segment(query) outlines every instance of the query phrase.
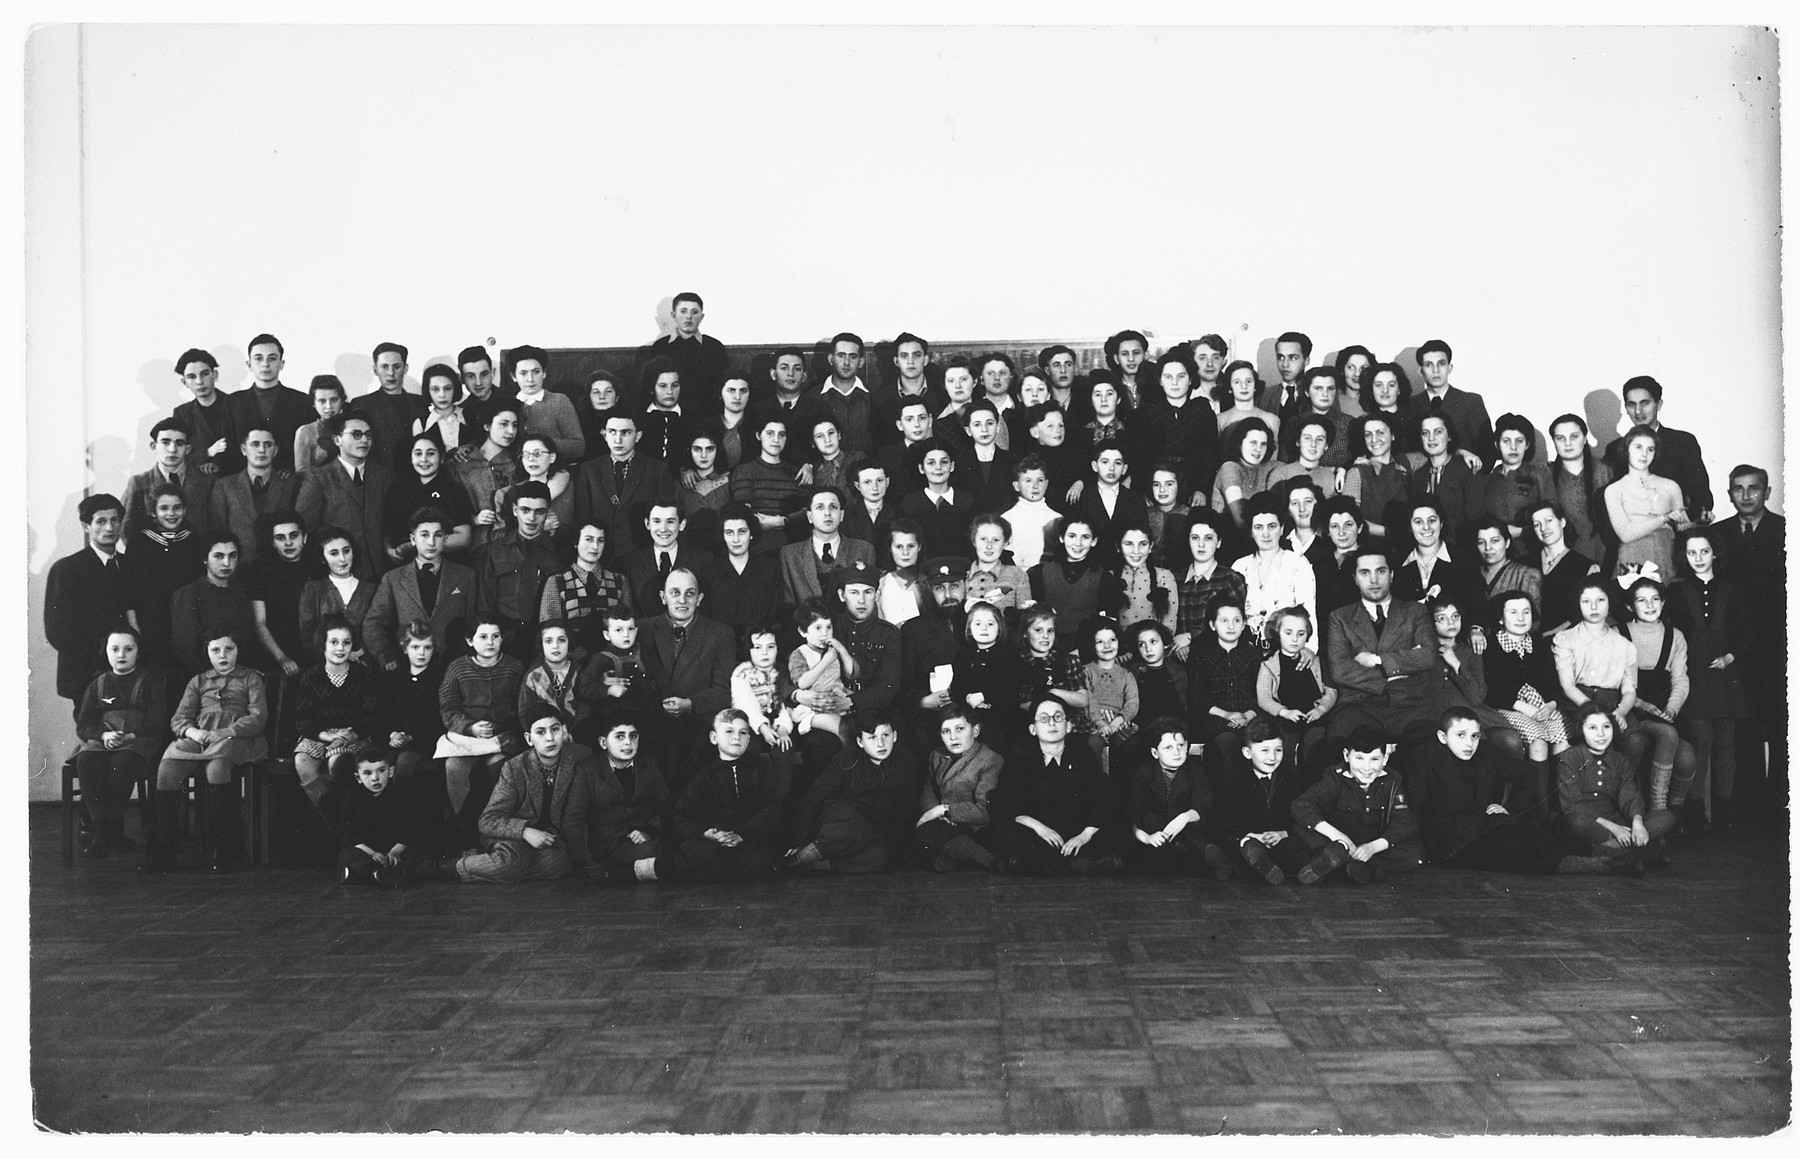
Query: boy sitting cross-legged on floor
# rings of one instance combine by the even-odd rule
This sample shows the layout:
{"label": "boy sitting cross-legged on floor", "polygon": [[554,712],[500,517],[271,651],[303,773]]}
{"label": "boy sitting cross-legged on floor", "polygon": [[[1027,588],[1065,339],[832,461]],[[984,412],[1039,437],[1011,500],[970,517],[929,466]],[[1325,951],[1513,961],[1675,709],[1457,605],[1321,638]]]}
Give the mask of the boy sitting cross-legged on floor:
{"label": "boy sitting cross-legged on floor", "polygon": [[1296,798],[1291,808],[1298,836],[1316,854],[1298,874],[1303,884],[1315,884],[1341,868],[1352,883],[1369,883],[1388,871],[1416,869],[1423,863],[1416,818],[1406,802],[1400,778],[1387,770],[1387,746],[1379,729],[1372,726],[1357,727],[1346,743],[1344,761],[1327,769],[1319,780]]}
{"label": "boy sitting cross-legged on floor", "polygon": [[1203,822],[1213,811],[1212,796],[1205,784],[1200,760],[1190,760],[1186,725],[1174,718],[1164,718],[1152,721],[1142,734],[1151,745],[1151,759],[1133,772],[1127,798],[1126,817],[1134,839],[1126,845],[1125,860],[1135,870],[1160,876],[1195,875],[1209,871],[1221,882],[1233,876],[1234,864],[1227,854],[1204,835]]}
{"label": "boy sitting cross-legged on floor", "polygon": [[408,880],[448,878],[438,863],[421,856],[423,820],[421,805],[410,781],[394,780],[395,762],[393,751],[384,746],[372,746],[357,754],[354,780],[347,786],[339,810],[340,872],[343,883],[397,887]]}
{"label": "boy sitting cross-legged on floor", "polygon": [[642,724],[637,714],[627,709],[608,712],[600,721],[598,758],[590,765],[588,828],[590,849],[608,884],[658,880],[657,861],[667,850],[662,821],[671,793],[656,761],[642,745]]}
{"label": "boy sitting cross-legged on floor", "polygon": [[658,857],[656,871],[660,878],[691,875],[702,880],[766,880],[774,875],[781,804],[788,782],[766,754],[749,755],[750,725],[744,712],[729,707],[714,715],[709,737],[715,751],[687,785],[674,809],[674,827],[681,846],[676,858]]}
{"label": "boy sitting cross-legged on floor", "polygon": [[527,708],[520,720],[529,750],[505,761],[499,780],[479,820],[479,832],[487,848],[485,852],[469,851],[448,862],[459,881],[504,883],[562,878],[576,871],[588,875],[591,864],[587,843],[586,820],[593,753],[571,743],[565,717],[557,708],[541,701]]}
{"label": "boy sitting cross-legged on floor", "polygon": [[1216,814],[1210,824],[1215,841],[1227,851],[1234,853],[1252,873],[1274,886],[1284,883],[1288,874],[1296,872],[1309,860],[1308,848],[1292,835],[1291,805],[1304,787],[1300,771],[1285,758],[1285,743],[1274,722],[1259,715],[1244,726],[1240,754],[1224,754],[1214,790]]}

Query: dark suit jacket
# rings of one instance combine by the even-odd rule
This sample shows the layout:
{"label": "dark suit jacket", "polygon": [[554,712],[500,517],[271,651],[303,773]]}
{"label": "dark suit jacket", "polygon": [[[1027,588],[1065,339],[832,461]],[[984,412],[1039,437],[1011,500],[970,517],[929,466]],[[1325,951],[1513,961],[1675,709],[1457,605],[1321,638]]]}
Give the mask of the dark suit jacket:
{"label": "dark suit jacket", "polygon": [[[987,464],[987,479],[983,479],[981,463],[976,459],[972,446],[966,444],[959,448],[952,480],[958,493],[966,491],[972,497],[974,513],[1002,512],[1017,502],[1017,495],[1012,486],[1015,455],[1010,451],[996,447],[993,460]],[[858,496],[853,500],[857,506],[863,506]]]}
{"label": "dark suit jacket", "polygon": [[[657,559],[658,551],[652,546],[635,550],[625,557],[619,569],[635,607],[643,612],[655,613],[663,607],[661,598],[662,582]],[[701,583],[701,592],[708,592],[703,577],[715,558],[710,552],[683,543],[679,547],[671,568],[691,569]]]}
{"label": "dark suit jacket", "polygon": [[628,799],[608,757],[599,753],[588,767],[590,804],[587,821],[590,849],[597,860],[639,848],[630,841],[629,834],[636,829],[655,840],[662,835],[662,818],[670,803],[670,790],[655,759],[640,751],[633,765],[635,784],[633,793]]}
{"label": "dark suit jacket", "polygon": [[[208,529],[216,531],[227,530],[237,535],[241,543],[240,566],[254,561],[257,554],[256,522],[258,515],[249,478],[243,471],[214,480],[209,500]],[[263,504],[263,511],[275,511],[294,507],[300,480],[290,472],[276,467],[270,477]]]}
{"label": "dark suit jacket", "polygon": [[607,455],[582,464],[575,476],[574,521],[577,527],[591,521],[607,529],[607,557],[615,568],[635,547],[635,538],[643,526],[648,506],[652,501],[669,504],[677,503],[678,491],[667,466],[661,461],[640,452],[633,457],[624,490],[619,490],[614,461]]}
{"label": "dark suit jacket", "polygon": [[[1482,396],[1451,386],[1447,388],[1441,404],[1441,410],[1459,449],[1470,451],[1487,461],[1492,461],[1496,453],[1492,425]],[[1404,411],[1413,424],[1432,411],[1428,390],[1420,389],[1412,395]]]}
{"label": "dark suit jacket", "polygon": [[369,579],[378,578],[386,569],[388,562],[384,540],[385,500],[392,477],[386,468],[372,461],[365,463],[361,489],[352,485],[348,469],[340,458],[303,474],[296,502],[296,508],[310,534],[327,525],[336,526],[348,533],[354,548],[354,574]]}
{"label": "dark suit jacket", "polygon": [[1148,506],[1142,496],[1134,490],[1122,487],[1113,514],[1108,516],[1098,494],[1098,484],[1090,478],[1084,488],[1082,497],[1072,506],[1071,517],[1089,520],[1096,536],[1095,555],[1110,566],[1116,565],[1120,559],[1118,540],[1121,533],[1130,526],[1149,530]]}
{"label": "dark suit jacket", "polygon": [[1204,781],[1202,768],[1198,759],[1190,760],[1166,783],[1159,763],[1153,758],[1132,773],[1124,816],[1128,826],[1153,834],[1165,827],[1173,818],[1193,808],[1200,816],[1200,829],[1207,825],[1214,812],[1213,797]]}
{"label": "dark suit jacket", "polygon": [[889,565],[889,533],[892,521],[898,516],[899,501],[890,488],[877,516],[871,517],[866,504],[858,493],[852,490],[844,497],[845,514],[839,529],[844,538],[863,541],[875,548],[881,566]]}
{"label": "dark suit jacket", "polygon": [[[234,428],[226,393],[219,393],[212,407],[203,407],[194,399],[176,406],[172,416],[188,425],[190,432],[190,446],[189,463],[198,466],[210,463],[217,468],[214,474],[216,478],[244,469],[244,461],[240,448],[242,437]],[[226,448],[217,456],[209,456],[206,452],[213,442],[221,438],[226,440]]]}
{"label": "dark suit jacket", "polygon": [[732,566],[728,557],[722,554],[714,557],[698,575],[705,597],[704,609],[708,616],[738,632],[751,627],[772,624],[781,605],[781,577],[776,558],[770,555],[752,553],[747,558],[747,564],[741,576]]}
{"label": "dark suit jacket", "polygon": [[[133,537],[137,531],[154,526],[151,509],[151,496],[154,488],[165,481],[157,467],[129,477],[122,499],[126,511],[123,541]],[[195,467],[190,463],[184,473],[182,489],[186,497],[186,518],[200,533],[210,530],[210,496],[216,480]]]}
{"label": "dark suit jacket", "polygon": [[1003,825],[1024,814],[1055,830],[1067,841],[1089,825],[1116,841],[1123,821],[1118,793],[1099,767],[1098,761],[1083,738],[1071,736],[1066,742],[1060,761],[1062,772],[1054,778],[1048,775],[1041,747],[1029,737],[1007,757],[996,788],[990,798],[989,814],[996,825]]}
{"label": "dark suit jacket", "polygon": [[347,603],[327,577],[308,580],[301,590],[298,601],[298,620],[303,654],[290,657],[306,667],[323,661],[323,635],[320,624],[325,616],[335,614],[344,616],[352,627],[354,645],[359,648],[366,647],[366,617],[378,589],[375,579],[360,578]]}
{"label": "dark suit jacket", "polygon": [[736,663],[736,644],[729,628],[703,616],[696,616],[688,626],[686,641],[678,657],[675,652],[672,624],[666,614],[639,620],[639,645],[644,664],[655,685],[658,698],[681,697],[693,701],[692,714],[684,720],[687,727],[709,728],[712,716],[730,704],[730,674]]}
{"label": "dark suit jacket", "polygon": [[241,439],[243,433],[251,429],[271,429],[277,447],[276,466],[291,471],[296,469],[293,460],[294,439],[299,428],[316,420],[317,416],[307,393],[278,384],[271,418],[264,420],[252,387],[225,396],[235,439]]}
{"label": "dark suit jacket", "polygon": [[78,700],[89,682],[106,667],[102,654],[109,631],[125,624],[129,602],[124,572],[125,556],[115,555],[116,567],[108,571],[90,547],[84,546],[80,551],[55,562],[48,571],[45,592],[44,621],[45,637],[58,654],[56,685],[58,696]]}
{"label": "dark suit jacket", "polygon": [[940,555],[963,554],[969,551],[969,522],[975,511],[972,492],[960,487],[952,487],[952,498],[948,503],[938,504],[923,490],[913,492],[902,499],[899,514],[918,523],[921,529],[921,560],[927,560]]}
{"label": "dark suit jacket", "polygon": [[[784,546],[779,554],[784,602],[790,606],[797,606],[806,599],[821,597],[823,593],[819,573],[819,558],[813,549],[811,535],[804,539]],[[872,568],[876,566],[875,550],[871,544],[851,537],[840,529],[841,550],[836,553],[835,565],[839,565],[860,560]]]}
{"label": "dark suit jacket", "polygon": [[[1429,701],[1429,682],[1427,676],[1437,660],[1435,635],[1429,614],[1423,606],[1395,597],[1390,601],[1387,623],[1378,642],[1373,621],[1359,599],[1329,614],[1326,643],[1326,676],[1340,691],[1340,705],[1368,703],[1402,710],[1423,708]],[[1356,654],[1367,651],[1381,656],[1383,664],[1370,669],[1355,662]]]}
{"label": "dark suit jacket", "polygon": [[[1431,586],[1424,585],[1418,561],[1397,563],[1391,590],[1396,599],[1425,603],[1429,600],[1429,586],[1438,588],[1440,594],[1457,598],[1464,609],[1465,619],[1474,622],[1485,603],[1486,590],[1472,549],[1452,547],[1450,561],[1439,560],[1433,569]],[[1321,536],[1315,543],[1327,542]]]}
{"label": "dark suit jacket", "polygon": [[437,601],[432,608],[425,608],[419,590],[417,565],[410,564],[387,571],[378,585],[364,621],[364,646],[380,668],[390,662],[405,663],[399,633],[412,620],[423,620],[431,625],[438,655],[447,655],[448,627],[459,617],[472,617],[476,611],[476,578],[471,568],[449,561],[440,561]]}
{"label": "dark suit jacket", "polygon": [[1214,792],[1215,814],[1208,820],[1208,830],[1220,844],[1235,850],[1248,833],[1276,831],[1290,834],[1293,830],[1292,803],[1306,787],[1298,769],[1286,761],[1273,773],[1272,782],[1266,789],[1240,751],[1225,754]]}
{"label": "dark suit jacket", "polygon": [[1785,643],[1786,607],[1786,575],[1785,518],[1766,510],[1755,531],[1747,537],[1736,514],[1714,524],[1708,529],[1718,555],[1718,573],[1733,580],[1743,588],[1753,622],[1771,626],[1769,642],[1778,653]]}
{"label": "dark suit jacket", "polygon": [[[1709,478],[1697,439],[1691,433],[1664,426],[1659,428],[1657,449],[1650,469],[1652,473],[1674,481],[1680,486],[1690,518],[1698,518],[1702,512],[1712,512],[1714,505]],[[1622,435],[1610,443],[1605,450],[1604,459],[1613,469],[1615,479],[1623,478],[1627,471],[1625,439]]]}
{"label": "dark suit jacket", "polygon": [[[1489,829],[1518,821],[1516,814],[1486,814],[1487,805],[1504,803],[1508,779],[1516,779],[1526,766],[1484,744],[1468,762],[1456,759],[1442,742],[1434,742],[1414,750],[1407,759],[1403,774],[1405,791],[1415,815],[1427,858],[1434,862],[1444,861]],[[1452,802],[1466,798],[1458,784],[1473,779],[1473,811],[1455,811]]]}
{"label": "dark suit jacket", "polygon": [[1283,424],[1294,415],[1310,409],[1310,403],[1305,390],[1297,388],[1293,401],[1283,410],[1283,401],[1284,385],[1279,380],[1265,387],[1256,401],[1256,407],[1268,413],[1277,415]]}

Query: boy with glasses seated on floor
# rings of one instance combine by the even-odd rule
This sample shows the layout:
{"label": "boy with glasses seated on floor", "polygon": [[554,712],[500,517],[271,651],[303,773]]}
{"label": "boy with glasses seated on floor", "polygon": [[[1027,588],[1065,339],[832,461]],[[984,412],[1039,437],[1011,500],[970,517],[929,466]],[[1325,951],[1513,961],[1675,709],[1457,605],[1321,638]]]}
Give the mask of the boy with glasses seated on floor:
{"label": "boy with glasses seated on floor", "polygon": [[1116,871],[1123,866],[1119,854],[1127,835],[1114,788],[1102,773],[1097,758],[1085,743],[1068,744],[1069,720],[1063,701],[1052,696],[1041,696],[1032,705],[1028,731],[1035,740],[1020,745],[1007,760],[990,802],[995,844],[1006,857],[999,868],[1002,873],[1021,872],[1039,876]]}

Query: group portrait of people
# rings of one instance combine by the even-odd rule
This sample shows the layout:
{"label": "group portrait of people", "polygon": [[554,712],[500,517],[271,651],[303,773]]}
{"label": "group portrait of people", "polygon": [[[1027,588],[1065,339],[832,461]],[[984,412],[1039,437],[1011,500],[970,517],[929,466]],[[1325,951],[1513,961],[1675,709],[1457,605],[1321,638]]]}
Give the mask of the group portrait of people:
{"label": "group portrait of people", "polygon": [[[85,545],[49,570],[44,625],[76,723],[86,859],[137,854],[144,873],[243,866],[241,778],[257,764],[295,782],[345,884],[510,883],[578,875],[608,885],[902,870],[1368,883],[1429,865],[1532,874],[1653,872],[1671,865],[1671,839],[1743,823],[1733,791],[1748,764],[1773,808],[1785,807],[1785,539],[1764,466],[1732,465],[1720,499],[1696,437],[1663,424],[1664,384],[1636,375],[1617,387],[1629,429],[1593,432],[1580,412],[1526,415],[1455,384],[1451,344],[1431,338],[1402,362],[1351,344],[1323,356],[1303,332],[1276,337],[1273,382],[1214,333],[1161,351],[1139,330],[1113,333],[1093,366],[1059,343],[1026,364],[1003,353],[943,356],[912,332],[869,348],[857,334],[740,358],[703,329],[704,301],[678,293],[670,333],[638,351],[630,369],[561,382],[546,350],[476,346],[418,369],[394,341],[370,352],[374,388],[354,396],[329,373],[290,387],[282,341],[265,332],[247,343],[248,386],[221,391],[217,358],[193,347],[174,366],[189,398],[150,428],[153,466],[79,502]],[[126,834],[129,799],[143,783],[143,843]],[[190,789],[204,820],[183,838]]]}

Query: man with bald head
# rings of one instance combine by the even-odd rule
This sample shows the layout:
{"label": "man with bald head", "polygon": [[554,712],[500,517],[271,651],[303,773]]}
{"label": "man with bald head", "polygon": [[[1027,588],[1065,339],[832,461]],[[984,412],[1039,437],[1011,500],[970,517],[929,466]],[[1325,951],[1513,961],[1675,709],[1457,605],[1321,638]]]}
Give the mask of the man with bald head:
{"label": "man with bald head", "polygon": [[678,565],[664,578],[659,595],[663,612],[638,620],[639,645],[645,667],[653,684],[659,711],[651,729],[658,745],[660,761],[675,799],[679,798],[691,774],[686,765],[697,743],[704,738],[704,723],[730,704],[730,675],[736,663],[735,641],[729,628],[700,614],[704,597],[694,570]]}

